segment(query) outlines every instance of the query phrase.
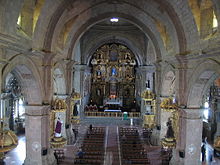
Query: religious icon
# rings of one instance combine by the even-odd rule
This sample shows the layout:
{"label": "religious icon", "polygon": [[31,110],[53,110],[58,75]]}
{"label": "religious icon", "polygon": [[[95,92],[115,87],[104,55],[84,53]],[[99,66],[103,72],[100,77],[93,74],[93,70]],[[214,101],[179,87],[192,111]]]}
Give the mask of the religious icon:
{"label": "religious icon", "polygon": [[77,102],[74,106],[73,115],[74,116],[78,116],[78,107]]}
{"label": "religious icon", "polygon": [[112,70],[112,76],[116,75],[117,74],[116,70],[117,69],[113,67]]}
{"label": "religious icon", "polygon": [[97,95],[100,96],[101,94],[101,90],[99,89],[97,89]]}
{"label": "religious icon", "polygon": [[167,128],[166,138],[174,138],[174,133],[172,125],[172,120],[169,118],[168,117]]}
{"label": "religious icon", "polygon": [[97,72],[97,76],[100,76],[101,75],[101,71],[99,69]]}
{"label": "religious icon", "polygon": [[55,131],[55,135],[53,136],[57,137],[61,137],[62,136],[61,133],[62,126],[62,122],[58,116],[58,118],[56,124]]}

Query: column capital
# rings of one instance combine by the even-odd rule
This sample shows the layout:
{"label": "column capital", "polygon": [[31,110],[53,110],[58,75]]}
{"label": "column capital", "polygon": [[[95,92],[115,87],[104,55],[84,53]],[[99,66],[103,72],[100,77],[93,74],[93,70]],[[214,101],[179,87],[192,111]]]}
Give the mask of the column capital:
{"label": "column capital", "polygon": [[76,65],[75,65],[72,67],[76,70],[74,71],[91,71],[91,69],[88,65],[78,64]]}
{"label": "column capital", "polygon": [[155,66],[151,65],[143,65],[138,67],[137,66],[136,71],[139,71],[143,72],[143,71],[151,73],[151,72],[155,72]]}
{"label": "column capital", "polygon": [[25,114],[29,116],[44,116],[48,115],[48,113],[50,109],[50,105],[28,105],[26,106],[25,107]]}
{"label": "column capital", "polygon": [[186,118],[187,119],[201,119],[202,117],[202,110],[204,109],[194,108],[188,108],[186,109],[182,109],[180,110],[184,113],[182,113],[182,117]]}

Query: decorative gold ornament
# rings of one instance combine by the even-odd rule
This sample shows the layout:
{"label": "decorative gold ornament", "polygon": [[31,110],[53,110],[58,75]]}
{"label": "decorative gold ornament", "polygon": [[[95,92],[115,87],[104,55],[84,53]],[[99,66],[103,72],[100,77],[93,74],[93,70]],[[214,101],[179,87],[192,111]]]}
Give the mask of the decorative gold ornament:
{"label": "decorative gold ornament", "polygon": [[4,152],[7,152],[13,149],[18,145],[18,141],[17,137],[13,131],[9,130],[4,130],[4,123],[4,119],[2,119],[3,121],[1,121],[0,136],[0,159],[3,160],[4,158]]}
{"label": "decorative gold ornament", "polygon": [[177,104],[175,103],[173,103],[173,98],[169,97],[170,98],[166,98],[161,102],[160,106],[162,110],[167,111],[172,111],[172,112],[176,110],[177,108]]}
{"label": "decorative gold ornament", "polygon": [[218,151],[220,151],[220,136],[216,137],[216,139],[214,141],[214,149]]}
{"label": "decorative gold ornament", "polygon": [[[135,56],[130,49],[125,46],[120,44],[110,43],[111,44],[106,44],[98,48],[92,56],[91,64],[92,66],[91,83],[91,95],[90,99],[100,107],[103,103],[103,99],[107,99],[110,95],[114,95],[119,98],[127,97],[126,101],[122,102],[124,107],[129,107],[135,98],[135,90],[131,88],[135,85],[135,69],[136,63]],[[129,91],[127,87],[125,86],[129,86]],[[129,98],[127,95],[128,92]]]}
{"label": "decorative gold ornament", "polygon": [[71,123],[74,124],[79,124],[80,122],[80,117],[78,116],[72,116],[71,119]]}
{"label": "decorative gold ornament", "polygon": [[7,152],[11,150],[17,146],[18,142],[17,136],[10,130],[3,130],[5,131],[1,131],[0,134],[0,152]]}
{"label": "decorative gold ornament", "polygon": [[65,138],[61,137],[53,137],[50,143],[51,143],[52,148],[62,148],[67,144],[67,140]]}
{"label": "decorative gold ornament", "polygon": [[65,100],[61,99],[56,99],[52,104],[52,111],[55,112],[65,112],[67,108],[67,104],[66,104]]}
{"label": "decorative gold ornament", "polygon": [[161,141],[161,146],[162,144],[163,148],[175,148],[176,146],[176,142],[175,138],[163,138]]}
{"label": "decorative gold ornament", "polygon": [[71,95],[71,99],[77,101],[75,100],[80,100],[81,99],[81,95],[79,93],[75,92],[75,91],[74,89]]}
{"label": "decorative gold ornament", "polygon": [[155,119],[155,115],[144,115],[143,126],[145,128],[154,128],[156,126]]}
{"label": "decorative gold ornament", "polygon": [[167,130],[166,136],[161,140],[161,144],[163,147],[164,148],[175,148],[176,146],[176,142],[178,138],[179,130],[179,111],[175,111],[174,113],[173,111],[172,117],[169,118],[167,124],[168,129]]}
{"label": "decorative gold ornament", "polygon": [[155,94],[149,90],[146,90],[142,92],[141,95],[142,99],[146,101],[150,100],[149,101],[156,99],[155,98]]}

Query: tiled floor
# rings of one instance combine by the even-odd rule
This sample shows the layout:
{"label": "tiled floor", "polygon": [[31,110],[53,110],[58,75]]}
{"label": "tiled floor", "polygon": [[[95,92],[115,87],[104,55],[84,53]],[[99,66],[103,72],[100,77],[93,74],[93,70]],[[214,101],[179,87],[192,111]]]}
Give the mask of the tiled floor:
{"label": "tiled floor", "polygon": [[[124,126],[129,126],[129,121],[122,121],[118,119],[116,120],[111,119],[107,120],[98,120],[94,119],[88,120],[87,118],[79,127],[79,135],[76,141],[73,145],[69,145],[65,147],[64,151],[65,155],[65,160],[61,163],[59,164],[64,165],[72,165],[74,161],[74,158],[78,149],[81,144],[83,136],[86,131],[86,130],[91,123],[97,126],[107,126],[111,128],[109,128],[108,137],[110,140],[109,142],[113,139],[109,138],[111,134],[115,134],[114,132],[110,132],[114,130],[113,127],[117,125]],[[25,143],[25,136],[19,136],[19,143],[17,147],[5,155],[5,161],[6,165],[22,165],[25,159],[26,152]],[[151,164],[156,165],[160,165],[161,162],[156,158],[159,157],[160,153],[160,147],[158,146],[151,146],[146,143],[146,147]],[[213,150],[211,145],[207,144],[206,147],[206,160],[201,164],[204,165],[220,165],[220,159],[215,157],[211,163],[210,159],[210,155],[214,154],[213,153]],[[108,153],[113,153],[112,156],[115,156],[116,152],[115,148],[111,148],[111,144],[107,142],[107,147],[110,147],[105,151],[109,151]],[[116,139],[114,136],[113,140]],[[118,157],[117,160],[118,162]],[[110,155],[111,158],[111,154]]]}
{"label": "tiled floor", "polygon": [[6,165],[22,165],[25,159],[26,153],[25,141],[25,137],[24,135],[20,135],[19,137],[18,135],[18,146],[14,149],[7,153],[5,156],[4,163],[5,161]]}
{"label": "tiled floor", "polygon": [[[213,156],[213,150],[212,146],[207,143],[206,146],[206,155],[205,153],[206,157],[206,158],[204,162],[202,162],[202,165],[220,165],[220,159],[216,157]],[[201,159],[202,161],[202,157],[201,155]],[[211,162],[211,158],[212,156],[212,160]]]}

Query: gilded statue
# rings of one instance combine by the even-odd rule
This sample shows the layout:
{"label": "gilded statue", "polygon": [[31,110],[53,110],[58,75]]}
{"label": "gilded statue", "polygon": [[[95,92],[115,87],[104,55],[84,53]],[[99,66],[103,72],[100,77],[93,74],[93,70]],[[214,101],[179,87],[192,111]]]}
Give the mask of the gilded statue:
{"label": "gilded statue", "polygon": [[173,110],[171,109],[175,110],[177,108],[177,104],[173,102],[173,99],[171,98],[165,98],[161,103],[160,107],[162,107],[160,108],[167,110],[165,109],[170,110],[168,109]]}
{"label": "gilded statue", "polygon": [[146,100],[149,99],[154,99],[154,94],[149,90],[144,90],[146,91],[142,92],[141,97]]}

